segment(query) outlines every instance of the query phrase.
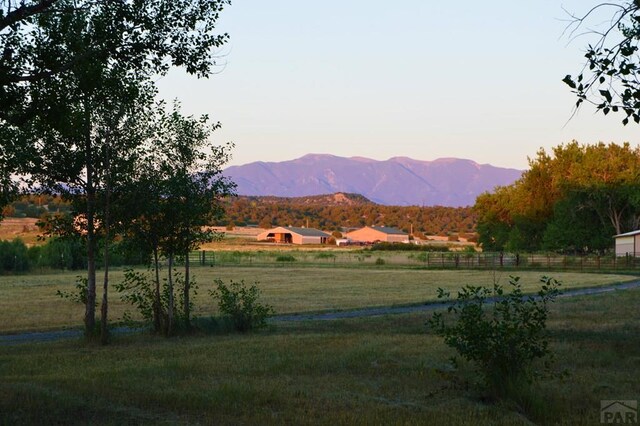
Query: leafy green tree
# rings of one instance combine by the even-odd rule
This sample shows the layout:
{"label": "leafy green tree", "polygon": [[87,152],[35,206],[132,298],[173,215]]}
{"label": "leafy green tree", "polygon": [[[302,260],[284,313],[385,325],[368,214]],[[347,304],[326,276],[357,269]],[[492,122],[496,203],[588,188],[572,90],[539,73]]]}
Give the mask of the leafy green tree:
{"label": "leafy green tree", "polygon": [[568,195],[566,199],[560,200],[555,204],[553,218],[548,224],[544,232],[542,248],[549,250],[582,254],[594,252],[603,252],[611,247],[611,237],[615,232],[612,226],[604,224],[596,211],[587,207],[584,201],[585,193],[574,193]]}
{"label": "leafy green tree", "polygon": [[[149,140],[144,146],[145,151],[142,160],[132,175],[132,181],[123,193],[124,198],[119,205],[129,213],[127,233],[129,239],[152,254],[155,272],[154,328],[171,335],[175,327],[174,268],[176,258],[181,257],[185,260],[184,283],[182,297],[182,316],[186,327],[190,327],[190,290],[191,282],[188,252],[213,239],[216,234],[206,228],[223,215],[221,199],[232,195],[235,185],[222,175],[222,166],[228,161],[230,144],[219,146],[211,144],[209,140],[211,134],[220,124],[208,124],[208,117],[185,117],[180,114],[179,105],[175,104],[170,112],[164,111],[164,105],[160,104],[156,111]],[[160,255],[167,259],[167,288],[166,321],[161,309]]]}
{"label": "leafy green tree", "polygon": [[[137,108],[152,96],[152,77],[167,72],[171,66],[182,66],[189,73],[207,77],[216,63],[211,50],[225,43],[228,36],[215,34],[215,24],[227,0],[141,0],[98,2],[88,0],[26,1],[18,5],[9,0],[1,3],[0,32],[0,146],[7,157],[16,159],[10,171],[27,173],[42,188],[71,195],[86,202],[79,211],[86,219],[88,271],[85,331],[91,335],[95,325],[96,276],[96,221],[101,210],[97,200],[109,173],[133,148],[115,144],[128,138],[113,135],[126,121],[138,115]],[[117,176],[111,173],[111,181],[116,182]],[[25,157],[34,160],[25,165]],[[108,151],[110,166],[106,167]]]}
{"label": "leafy green tree", "polygon": [[[515,183],[479,197],[474,208],[478,215],[478,231],[484,247],[503,247],[534,250],[544,247],[558,247],[558,243],[567,244],[563,249],[602,250],[606,238],[609,242],[612,232],[617,234],[637,229],[640,224],[640,148],[633,148],[627,143],[621,145],[600,143],[592,145],[581,145],[574,141],[568,144],[555,147],[551,156],[542,149],[530,162],[530,169]],[[592,237],[586,239],[577,232],[572,238],[571,230],[590,229]],[[560,216],[561,212],[575,221],[569,228]]]}

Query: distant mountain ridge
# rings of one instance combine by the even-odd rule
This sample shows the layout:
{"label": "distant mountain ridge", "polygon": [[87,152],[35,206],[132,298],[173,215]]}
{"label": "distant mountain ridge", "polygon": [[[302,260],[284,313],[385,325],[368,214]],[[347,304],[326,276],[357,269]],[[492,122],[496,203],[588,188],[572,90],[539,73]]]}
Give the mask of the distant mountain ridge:
{"label": "distant mountain ridge", "polygon": [[297,159],[279,162],[257,162],[227,168],[223,173],[238,185],[237,191],[239,195],[258,196],[299,197],[322,194],[346,193],[359,194],[376,203],[387,205],[418,205],[433,206],[437,205],[457,207],[473,205],[478,195],[499,186],[511,184],[521,176],[522,170],[496,167],[488,164],[479,164],[471,160],[452,158],[442,158],[431,161],[422,161],[404,157],[396,157],[383,161],[359,157],[346,158],[325,154],[309,154]]}

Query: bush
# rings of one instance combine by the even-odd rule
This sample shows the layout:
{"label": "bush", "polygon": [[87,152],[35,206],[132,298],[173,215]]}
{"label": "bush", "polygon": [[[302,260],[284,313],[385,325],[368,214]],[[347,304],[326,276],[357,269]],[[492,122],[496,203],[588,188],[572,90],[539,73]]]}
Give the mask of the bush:
{"label": "bush", "polygon": [[414,244],[398,243],[382,242],[378,242],[371,246],[370,250],[375,251],[377,250],[382,251],[414,251],[437,252],[447,252],[449,247],[443,246],[421,245]]}
{"label": "bush", "polygon": [[231,321],[235,329],[241,332],[245,332],[266,326],[266,319],[275,312],[270,305],[264,305],[258,302],[260,291],[257,286],[257,282],[249,287],[246,286],[243,279],[239,282],[230,281],[228,287],[222,280],[218,279],[215,282],[217,286],[216,290],[209,292],[214,300],[218,300],[218,304],[221,315]]}
{"label": "bush", "polygon": [[383,265],[385,264],[385,260],[381,258],[377,258],[375,262],[375,265]]}
{"label": "bush", "polygon": [[85,269],[87,264],[86,251],[84,242],[81,238],[73,237],[59,237],[49,239],[46,244],[40,247],[34,255],[37,256],[37,265],[40,267],[58,269],[67,269],[74,270]]}
{"label": "bush", "polygon": [[[453,325],[447,324],[442,313],[436,313],[426,322],[438,335],[443,337],[446,344],[455,349],[462,358],[475,363],[491,396],[498,398],[510,396],[516,398],[536,376],[532,370],[533,360],[550,356],[546,331],[546,321],[548,314],[548,305],[559,293],[558,288],[561,284],[553,278],[543,277],[541,289],[536,297],[523,295],[519,277],[510,277],[511,292],[506,293],[501,285],[494,284],[493,290],[480,286],[467,286],[458,292],[457,300],[447,309],[455,318]],[[448,298],[450,293],[438,288],[438,298]],[[483,309],[488,302],[493,302],[492,309]]]}
{"label": "bush", "polygon": [[12,241],[0,241],[0,273],[5,272],[24,272],[30,269],[30,260],[28,254],[28,249],[21,239],[16,238]]}
{"label": "bush", "polygon": [[276,261],[279,262],[291,262],[296,261],[296,258],[293,256],[289,254],[284,254],[286,255],[279,255],[276,257]]}
{"label": "bush", "polygon": [[[160,287],[160,297],[159,306],[156,302],[155,283],[153,275],[154,270],[150,269],[145,273],[131,269],[124,269],[124,281],[114,284],[115,290],[120,293],[120,299],[134,307],[139,313],[145,323],[153,325],[156,332],[161,332],[167,336],[178,330],[187,330],[187,316],[184,310],[184,292],[185,280],[182,274],[174,269],[173,275],[174,279],[173,292],[174,306],[172,322],[169,322],[169,307],[171,292],[166,278],[162,280]],[[193,296],[197,294],[198,286],[194,280],[190,282]],[[123,319],[127,322],[131,322],[132,315],[126,311]],[[193,312],[194,308],[193,300],[189,302],[189,312]]]}
{"label": "bush", "polygon": [[330,252],[320,252],[315,255],[316,260],[317,259],[335,259],[336,257],[336,255]]}

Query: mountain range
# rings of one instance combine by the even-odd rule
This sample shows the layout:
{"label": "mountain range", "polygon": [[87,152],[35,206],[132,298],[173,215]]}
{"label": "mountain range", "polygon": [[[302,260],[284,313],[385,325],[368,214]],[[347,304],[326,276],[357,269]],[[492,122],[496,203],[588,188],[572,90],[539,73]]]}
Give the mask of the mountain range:
{"label": "mountain range", "polygon": [[387,205],[462,206],[474,205],[477,195],[499,186],[511,184],[521,176],[522,170],[496,167],[488,164],[479,164],[471,160],[454,158],[442,158],[431,161],[422,161],[404,157],[396,157],[382,161],[359,157],[346,158],[325,154],[309,154],[297,159],[279,162],[255,162],[243,165],[228,167],[223,174],[236,182],[238,195],[294,197],[341,192],[360,194],[374,202]]}

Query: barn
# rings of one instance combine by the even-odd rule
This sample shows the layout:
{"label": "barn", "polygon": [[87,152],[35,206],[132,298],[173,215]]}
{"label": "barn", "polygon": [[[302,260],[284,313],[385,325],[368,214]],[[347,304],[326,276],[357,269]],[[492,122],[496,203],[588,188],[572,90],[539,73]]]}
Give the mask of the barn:
{"label": "barn", "polygon": [[384,242],[394,242],[409,243],[409,234],[395,228],[387,227],[367,226],[360,229],[347,233],[346,238],[353,241],[370,243],[379,241]]}
{"label": "barn", "polygon": [[313,228],[291,227],[275,227],[277,228],[270,229],[256,236],[258,241],[269,241],[278,243],[299,244],[325,244],[330,235],[322,231]]}
{"label": "barn", "polygon": [[616,256],[625,256],[627,255],[635,257],[640,257],[640,230],[630,232],[621,234],[619,234],[614,236],[615,244],[615,252]]}

